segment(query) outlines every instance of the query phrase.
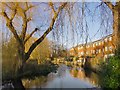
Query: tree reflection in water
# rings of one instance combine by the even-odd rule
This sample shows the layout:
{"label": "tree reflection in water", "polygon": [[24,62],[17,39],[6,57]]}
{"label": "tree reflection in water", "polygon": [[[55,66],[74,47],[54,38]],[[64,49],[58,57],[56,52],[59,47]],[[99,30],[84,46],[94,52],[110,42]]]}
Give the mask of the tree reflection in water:
{"label": "tree reflection in water", "polygon": [[25,87],[26,88],[37,88],[35,87],[39,88],[43,87],[43,86],[47,80],[47,78],[43,76],[39,77],[36,77],[36,78],[32,80],[26,79],[28,80],[24,79],[22,80],[23,84]]}
{"label": "tree reflection in water", "polygon": [[36,80],[23,80],[23,83],[26,88],[89,88],[98,86],[98,79],[96,74],[92,72],[88,71],[86,71],[82,68],[76,66],[72,67],[68,67],[65,65],[60,65],[57,71],[57,73],[51,73],[46,77],[39,77],[34,79]]}
{"label": "tree reflection in water", "polygon": [[70,74],[74,77],[77,78],[88,81],[89,82],[98,87],[99,87],[98,82],[99,78],[98,80],[98,75],[90,70],[84,70],[83,68],[75,67],[77,68],[73,68],[70,70]]}

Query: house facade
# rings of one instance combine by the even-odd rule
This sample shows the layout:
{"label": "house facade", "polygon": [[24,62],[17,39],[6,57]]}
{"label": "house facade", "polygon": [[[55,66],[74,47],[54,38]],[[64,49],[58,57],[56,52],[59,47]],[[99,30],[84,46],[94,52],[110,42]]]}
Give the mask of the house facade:
{"label": "house facade", "polygon": [[81,44],[75,47],[72,47],[70,50],[70,55],[72,56],[76,56],[81,58],[82,57],[86,57],[87,56],[92,57],[107,58],[110,56],[113,56],[114,54],[115,47],[114,46],[113,39],[113,35],[111,34],[107,36],[93,42],[90,42],[86,44]]}

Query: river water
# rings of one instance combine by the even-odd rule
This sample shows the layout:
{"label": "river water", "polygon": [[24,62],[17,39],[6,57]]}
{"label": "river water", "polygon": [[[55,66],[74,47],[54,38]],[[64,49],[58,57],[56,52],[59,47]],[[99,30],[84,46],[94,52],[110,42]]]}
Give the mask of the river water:
{"label": "river water", "polygon": [[23,84],[26,88],[90,88],[99,87],[98,82],[98,78],[96,74],[92,72],[88,71],[87,72],[83,70],[84,69],[79,67],[73,66],[75,67],[69,67],[65,65],[61,64],[60,66],[59,64],[59,67],[56,73],[51,73],[46,77],[42,76],[44,77],[37,77],[33,80],[27,80],[29,79],[22,80]]}

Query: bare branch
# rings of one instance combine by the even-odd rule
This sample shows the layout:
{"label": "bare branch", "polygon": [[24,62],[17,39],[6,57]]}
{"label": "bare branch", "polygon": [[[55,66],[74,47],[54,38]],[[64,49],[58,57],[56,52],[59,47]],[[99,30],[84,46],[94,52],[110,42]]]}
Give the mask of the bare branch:
{"label": "bare branch", "polygon": [[6,2],[2,2],[2,4],[3,4],[9,8],[9,9],[14,10],[15,8],[9,6]]}
{"label": "bare branch", "polygon": [[14,11],[13,9],[13,15],[11,16],[11,20],[13,20],[17,12],[16,8]]}
{"label": "bare branch", "polygon": [[49,2],[49,5],[54,13],[55,15],[56,13],[56,11],[55,10],[52,2]]}
{"label": "bare branch", "polygon": [[36,6],[31,6],[33,5],[29,6],[29,8],[27,5],[27,9],[26,7],[25,12],[34,7]]}
{"label": "bare branch", "polygon": [[24,14],[22,18],[23,20],[22,28],[21,37],[23,41],[25,38],[26,33],[27,29],[27,17],[25,12],[22,13]]}
{"label": "bare branch", "polygon": [[114,5],[110,2],[109,2],[106,0],[102,0],[113,12],[114,8]]}
{"label": "bare branch", "polygon": [[19,41],[20,45],[21,43],[21,41],[13,25],[12,26],[12,22],[9,17],[8,17],[6,12],[4,12],[6,11],[2,12],[3,17],[6,19],[7,25],[6,23],[7,26],[13,34],[17,41]]}
{"label": "bare branch", "polygon": [[17,12],[16,7],[17,9],[18,3],[14,3],[14,5],[12,7],[7,4],[8,3],[2,2],[2,4],[3,4],[13,11],[13,14],[11,16],[11,20],[10,18],[11,22],[14,18]]}
{"label": "bare branch", "polygon": [[39,28],[35,28],[35,30],[31,32],[31,34],[26,38],[24,42],[26,43],[30,38],[31,36],[32,38],[32,36],[38,29]]}
{"label": "bare branch", "polygon": [[57,13],[59,13],[67,4],[67,2],[64,3],[64,4],[59,7]]}
{"label": "bare branch", "polygon": [[55,21],[57,18],[60,11],[64,8],[67,3],[66,2],[62,4],[58,9],[57,13],[53,15],[55,16],[53,17],[51,23],[49,27],[40,38],[33,43],[30,47],[27,53],[26,54],[26,61],[30,56],[30,55],[35,48],[36,48],[38,44],[42,42],[47,35],[48,35],[50,31],[52,31]]}
{"label": "bare branch", "polygon": [[31,5],[32,6],[28,6],[27,1],[26,3],[26,9],[24,11],[22,8],[23,12],[23,17],[22,15],[23,22],[21,35],[22,40],[24,41],[26,35],[27,29],[27,23],[32,19],[30,18],[27,19],[26,11],[30,10],[28,9],[35,7]]}
{"label": "bare branch", "polygon": [[31,21],[33,19],[29,17],[27,20],[27,22]]}

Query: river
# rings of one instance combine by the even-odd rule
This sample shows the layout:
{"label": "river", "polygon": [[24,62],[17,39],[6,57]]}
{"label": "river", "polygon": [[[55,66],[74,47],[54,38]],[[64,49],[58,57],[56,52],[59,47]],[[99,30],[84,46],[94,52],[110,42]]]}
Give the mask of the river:
{"label": "river", "polygon": [[99,87],[98,82],[98,78],[96,74],[92,72],[88,72],[87,70],[87,72],[82,68],[76,66],[72,67],[69,67],[63,64],[59,65],[59,67],[56,73],[51,73],[46,77],[42,76],[44,77],[37,77],[33,80],[30,80],[26,79],[22,80],[23,84],[25,87],[26,88],[92,88]]}

